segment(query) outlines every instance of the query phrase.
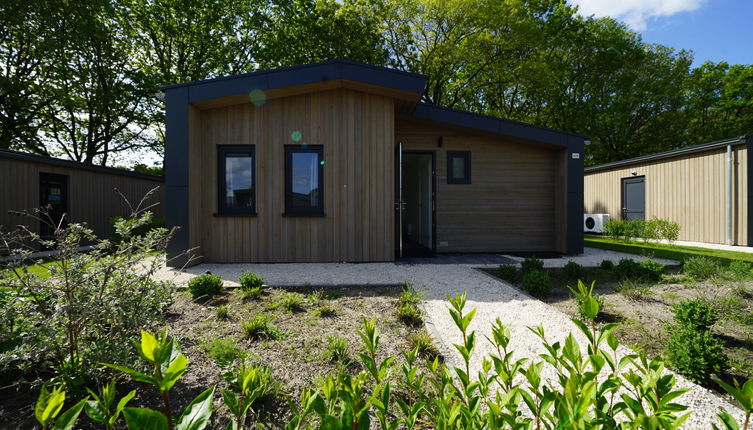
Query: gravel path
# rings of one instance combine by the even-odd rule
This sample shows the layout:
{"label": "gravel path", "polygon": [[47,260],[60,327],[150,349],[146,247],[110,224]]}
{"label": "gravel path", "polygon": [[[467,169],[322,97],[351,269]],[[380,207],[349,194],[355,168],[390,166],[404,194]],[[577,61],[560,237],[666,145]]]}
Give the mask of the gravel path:
{"label": "gravel path", "polygon": [[[209,271],[232,283],[245,269],[262,275],[270,286],[321,285],[365,285],[394,284],[409,281],[426,290],[423,305],[430,334],[436,339],[443,354],[454,364],[460,363],[460,356],[452,347],[452,343],[461,343],[461,338],[447,310],[446,296],[467,291],[467,310],[476,308],[477,312],[470,328],[477,331],[477,350],[471,365],[471,374],[476,374],[481,368],[481,358],[492,352],[492,346],[484,336],[490,334],[490,326],[497,318],[511,326],[511,347],[518,358],[523,357],[538,359],[538,354],[545,352],[540,340],[527,328],[542,325],[550,342],[564,339],[567,334],[578,331],[567,315],[508,284],[476,269],[480,265],[466,264],[430,264],[412,265],[388,263],[340,264],[311,263],[307,264],[201,264],[181,272],[165,269],[158,275],[164,279],[172,279],[180,284],[197,275]],[[690,429],[708,429],[717,420],[716,413],[723,408],[742,418],[742,412],[711,392],[678,376],[678,386],[693,389],[679,398],[677,402],[689,405],[693,413],[683,428]],[[606,258],[615,261],[636,256],[587,248],[584,255],[572,258],[581,264],[594,266]],[[547,267],[563,266],[569,259],[544,260]],[[578,336],[579,342],[585,346],[585,338]]]}

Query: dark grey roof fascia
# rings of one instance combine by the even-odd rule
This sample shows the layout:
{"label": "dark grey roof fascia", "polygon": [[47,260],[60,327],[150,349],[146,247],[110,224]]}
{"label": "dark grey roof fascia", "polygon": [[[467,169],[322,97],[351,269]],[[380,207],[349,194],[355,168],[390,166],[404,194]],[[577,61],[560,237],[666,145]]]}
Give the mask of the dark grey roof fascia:
{"label": "dark grey roof fascia", "polygon": [[746,135],[738,137],[701,144],[653,154],[623,160],[585,168],[584,173],[590,173],[600,171],[642,163],[671,158],[689,154],[708,151],[725,147],[728,145],[736,145],[746,143]]}
{"label": "dark grey roof fascia", "polygon": [[342,60],[329,61],[229,76],[160,87],[164,92],[183,87],[189,87],[189,102],[193,102],[233,95],[247,93],[253,90],[266,90],[340,79],[346,79],[423,95],[426,80],[426,76],[382,67]]}
{"label": "dark grey roof fascia", "polygon": [[0,158],[16,159],[31,162],[89,171],[101,173],[125,176],[154,181],[164,182],[164,177],[128,171],[110,167],[88,164],[67,160],[39,155],[4,149],[0,149]]}
{"label": "dark grey roof fascia", "polygon": [[468,128],[477,130],[555,144],[564,147],[568,146],[566,137],[571,136],[586,139],[583,135],[534,125],[511,120],[474,113],[425,103],[418,103],[411,116],[419,118]]}

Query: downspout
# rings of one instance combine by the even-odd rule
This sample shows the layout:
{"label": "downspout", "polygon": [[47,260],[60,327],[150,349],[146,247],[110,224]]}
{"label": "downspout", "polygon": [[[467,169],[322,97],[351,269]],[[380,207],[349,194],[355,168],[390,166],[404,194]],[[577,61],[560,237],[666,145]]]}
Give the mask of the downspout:
{"label": "downspout", "polygon": [[727,228],[726,237],[726,245],[733,245],[732,232],[733,231],[732,224],[733,215],[732,210],[732,167],[733,169],[732,160],[732,146],[727,144],[727,153],[726,157],[727,165],[727,173],[726,200],[727,220],[726,224]]}

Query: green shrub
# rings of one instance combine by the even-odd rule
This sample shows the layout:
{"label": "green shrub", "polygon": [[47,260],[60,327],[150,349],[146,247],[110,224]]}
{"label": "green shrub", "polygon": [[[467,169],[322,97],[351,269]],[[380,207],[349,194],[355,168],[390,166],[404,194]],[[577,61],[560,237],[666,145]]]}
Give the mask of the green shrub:
{"label": "green shrub", "polygon": [[598,316],[600,311],[604,306],[604,302],[603,297],[593,292],[595,281],[588,286],[579,280],[576,288],[568,286],[567,287],[571,292],[576,301],[580,318],[593,324]]}
{"label": "green shrub", "polygon": [[155,217],[151,217],[149,221],[145,223],[141,223],[137,226],[130,228],[126,233],[122,229],[118,230],[117,226],[128,222],[129,218],[117,217],[112,217],[107,220],[110,228],[113,233],[111,237],[111,241],[117,244],[124,240],[128,240],[133,237],[143,237],[152,230],[165,228],[166,223],[164,218]]}
{"label": "green shrub", "polygon": [[563,268],[565,275],[570,279],[575,280],[583,278],[584,271],[583,266],[573,261],[569,261]]}
{"label": "green shrub", "polygon": [[691,257],[685,260],[683,264],[683,269],[684,273],[698,280],[705,280],[715,275],[719,272],[720,268],[718,261],[714,259],[703,256],[694,256],[696,257]]}
{"label": "green shrub", "polygon": [[304,298],[301,294],[293,292],[284,293],[281,298],[274,304],[269,309],[276,309],[281,307],[290,313],[294,313],[301,312],[305,310],[304,304],[305,302]]}
{"label": "green shrub", "polygon": [[422,314],[419,308],[415,304],[411,303],[404,303],[398,307],[397,312],[398,319],[408,326],[419,326],[423,323]]}
{"label": "green shrub", "polygon": [[415,351],[421,357],[430,361],[434,361],[435,358],[443,361],[442,357],[431,336],[426,331],[422,330],[408,336],[408,348]]}
{"label": "green shrub", "polygon": [[611,260],[605,259],[600,263],[600,268],[604,270],[611,270],[614,268],[614,264]]}
{"label": "green shrub", "polygon": [[222,305],[218,307],[217,306],[216,312],[217,318],[223,320],[225,320],[229,319],[229,313],[228,309],[226,305]]}
{"label": "green shrub", "polygon": [[402,286],[401,294],[399,296],[399,305],[402,306],[408,304],[416,305],[421,302],[423,296],[422,292],[418,290],[412,282],[404,282]]}
{"label": "green shrub", "polygon": [[672,331],[672,336],[667,345],[665,355],[673,369],[697,383],[708,384],[711,380],[712,375],[721,375],[728,367],[728,359],[723,349],[723,342],[719,339],[709,330],[696,330],[691,327],[677,326]]}
{"label": "green shrub", "polygon": [[678,223],[666,220],[660,220],[659,229],[659,237],[668,241],[670,244],[676,241],[679,237],[680,227]]}
{"label": "green shrub", "polygon": [[614,239],[618,239],[625,236],[625,225],[623,221],[610,219],[604,223],[603,230],[604,234]]}
{"label": "green shrub", "polygon": [[277,328],[270,325],[271,318],[264,315],[258,315],[253,318],[242,323],[242,331],[244,336],[252,340],[264,339],[277,340],[281,339],[287,335],[287,333],[281,331]]}
{"label": "green shrub", "polygon": [[253,287],[246,289],[242,289],[242,296],[244,299],[253,300],[258,300],[263,295],[264,291],[262,286],[255,286],[257,287]]}
{"label": "green shrub", "polygon": [[245,271],[239,278],[238,282],[243,290],[248,290],[258,288],[259,290],[263,286],[264,278],[252,272]]}
{"label": "green shrub", "polygon": [[314,309],[314,314],[322,318],[330,318],[335,316],[336,314],[336,310],[332,307],[326,304],[324,304],[319,306],[315,311]]}
{"label": "green shrub", "polygon": [[639,263],[629,258],[620,259],[619,263],[615,266],[614,271],[616,275],[619,279],[640,279],[643,275],[643,271]]}
{"label": "green shrub", "polygon": [[709,330],[715,324],[718,319],[717,311],[710,305],[700,300],[686,300],[674,305],[672,309],[675,321],[679,324],[683,326],[692,328],[696,330]]}
{"label": "green shrub", "polygon": [[631,240],[640,239],[646,240],[659,239],[667,239],[670,243],[678,240],[680,228],[678,223],[667,220],[654,217],[648,221],[640,219],[630,220],[610,220],[604,223],[604,234],[615,239]]}
{"label": "green shrub", "polygon": [[[273,376],[271,368],[264,364],[258,363],[254,363],[247,361],[236,368],[234,373],[230,375],[229,384],[231,388],[237,391],[245,391],[245,399],[252,406],[258,403],[278,396],[282,390],[282,384],[280,380]],[[246,391],[243,389],[245,384]]]}
{"label": "green shrub", "polygon": [[662,275],[666,266],[654,260],[648,259],[640,262],[640,266],[642,270],[644,276],[653,281],[658,281],[662,279]]}
{"label": "green shrub", "polygon": [[530,257],[524,259],[521,263],[521,270],[524,275],[536,271],[543,271],[544,265],[543,261],[535,257]]}
{"label": "green shrub", "polygon": [[344,337],[328,335],[327,340],[327,344],[325,352],[325,358],[330,361],[341,363],[347,363],[350,361],[348,341]]}
{"label": "green shrub", "polygon": [[536,270],[525,274],[522,281],[522,288],[535,297],[544,297],[551,289],[551,280],[548,274],[542,270]]}
{"label": "green shrub", "polygon": [[734,278],[741,279],[749,279],[753,274],[751,270],[751,265],[750,263],[738,260],[732,260],[728,266],[728,270]]}
{"label": "green shrub", "polygon": [[495,276],[499,277],[499,278],[509,282],[515,282],[517,279],[517,269],[515,265],[509,264],[500,264],[494,271]]}
{"label": "green shrub", "polygon": [[239,347],[235,339],[227,337],[221,337],[208,342],[202,343],[199,345],[201,349],[205,351],[206,355],[217,362],[220,367],[229,367],[235,362],[244,360],[248,355],[245,350]]}
{"label": "green shrub", "polygon": [[192,279],[188,282],[188,290],[193,299],[213,297],[221,294],[223,287],[223,282],[220,276],[214,275],[210,273],[206,273],[198,276]]}

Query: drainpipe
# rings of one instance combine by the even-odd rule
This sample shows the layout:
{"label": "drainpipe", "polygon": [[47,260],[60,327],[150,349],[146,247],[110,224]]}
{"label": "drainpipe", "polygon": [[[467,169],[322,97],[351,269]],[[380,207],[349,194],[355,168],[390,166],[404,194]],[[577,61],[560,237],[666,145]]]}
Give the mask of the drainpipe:
{"label": "drainpipe", "polygon": [[727,165],[727,180],[726,195],[727,222],[726,243],[728,245],[733,245],[732,232],[732,180],[732,146],[727,144],[727,153],[726,157]]}

